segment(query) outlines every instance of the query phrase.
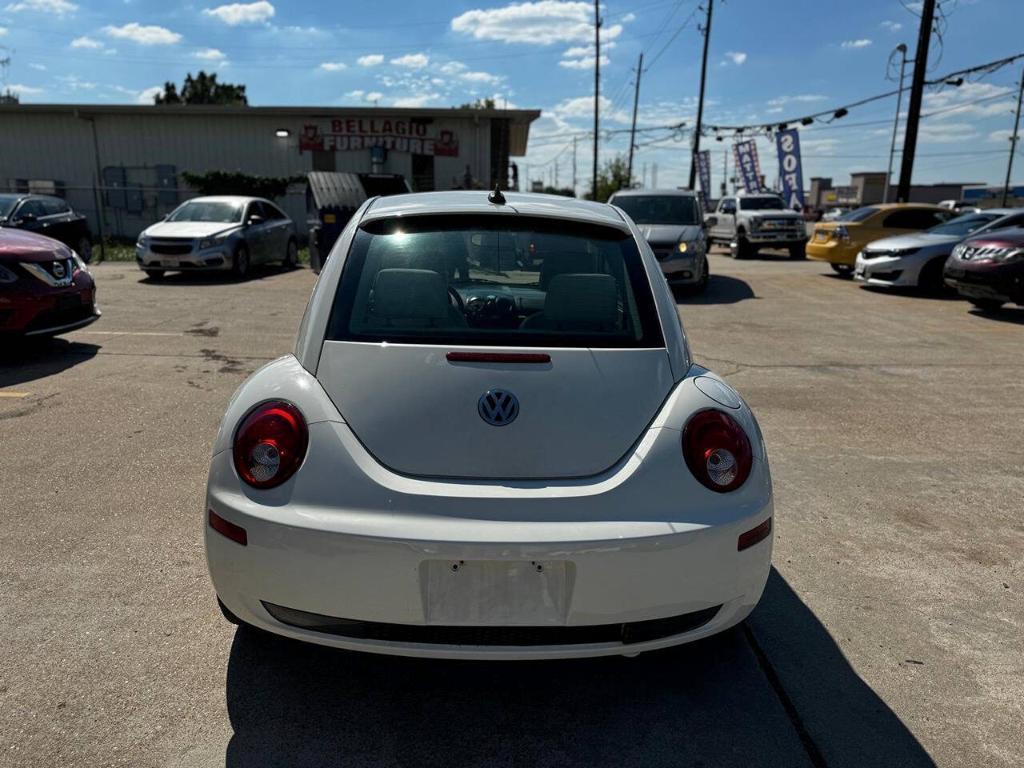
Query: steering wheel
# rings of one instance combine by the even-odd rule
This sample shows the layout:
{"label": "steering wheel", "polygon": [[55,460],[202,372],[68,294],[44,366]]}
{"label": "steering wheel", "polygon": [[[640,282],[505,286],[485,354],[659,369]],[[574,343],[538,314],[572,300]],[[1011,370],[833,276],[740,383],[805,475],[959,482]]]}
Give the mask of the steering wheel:
{"label": "steering wheel", "polygon": [[459,292],[452,286],[448,286],[447,291],[448,291],[449,301],[459,312],[465,314],[465,304]]}

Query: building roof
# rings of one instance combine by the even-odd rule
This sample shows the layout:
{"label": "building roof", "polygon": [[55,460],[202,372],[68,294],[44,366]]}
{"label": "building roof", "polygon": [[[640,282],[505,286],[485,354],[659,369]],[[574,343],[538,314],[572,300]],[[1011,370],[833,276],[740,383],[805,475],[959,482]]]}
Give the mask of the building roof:
{"label": "building roof", "polygon": [[410,119],[506,119],[510,121],[510,156],[525,155],[530,124],[541,115],[541,110],[504,109],[363,107],[299,106],[170,105],[41,104],[0,104],[0,114],[62,114],[85,118],[110,116],[197,117],[202,116],[308,118],[330,119],[335,118],[378,116],[388,116]]}

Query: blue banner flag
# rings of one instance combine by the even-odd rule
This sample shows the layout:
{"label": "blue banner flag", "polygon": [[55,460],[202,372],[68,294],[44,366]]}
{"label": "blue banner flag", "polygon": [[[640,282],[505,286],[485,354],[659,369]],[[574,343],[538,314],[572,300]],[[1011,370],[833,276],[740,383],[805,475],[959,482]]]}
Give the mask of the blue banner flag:
{"label": "blue banner flag", "polygon": [[798,132],[796,128],[780,131],[776,136],[779,165],[779,175],[782,187],[782,196],[787,206],[794,209],[805,207],[804,194],[802,183],[802,168]]}
{"label": "blue banner flag", "polygon": [[735,165],[738,170],[738,174],[744,190],[749,193],[757,193],[762,192],[761,177],[756,144],[754,140],[748,140],[735,143],[733,148]]}
{"label": "blue banner flag", "polygon": [[707,210],[707,200],[711,195],[711,170],[710,165],[711,161],[710,154],[710,150],[703,150],[698,153],[698,168],[700,187],[700,195],[702,206]]}

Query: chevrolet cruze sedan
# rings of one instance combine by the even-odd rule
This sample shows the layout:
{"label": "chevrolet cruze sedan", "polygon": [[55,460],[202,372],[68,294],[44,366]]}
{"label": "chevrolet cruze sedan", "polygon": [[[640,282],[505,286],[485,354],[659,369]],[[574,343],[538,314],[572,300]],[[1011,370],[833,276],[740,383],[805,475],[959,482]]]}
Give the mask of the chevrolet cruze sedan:
{"label": "chevrolet cruze sedan", "polygon": [[216,439],[209,475],[204,524],[209,571],[226,618],[291,638],[349,649],[415,656],[514,659],[636,654],[713,635],[742,621],[758,603],[770,569],[773,501],[766,450],[756,420],[735,389],[692,360],[671,292],[638,227],[614,207],[550,196],[466,191],[373,198],[358,210],[335,245],[309,301],[294,351],[254,373],[233,396]]}
{"label": "chevrolet cruze sedan", "polygon": [[136,246],[136,261],[146,275],[155,280],[162,278],[167,271],[230,271],[240,279],[245,279],[253,265],[275,262],[287,268],[296,267],[298,260],[297,231],[291,219],[274,204],[264,199],[235,196],[212,196],[195,198],[185,202],[162,221],[147,228],[140,234]]}

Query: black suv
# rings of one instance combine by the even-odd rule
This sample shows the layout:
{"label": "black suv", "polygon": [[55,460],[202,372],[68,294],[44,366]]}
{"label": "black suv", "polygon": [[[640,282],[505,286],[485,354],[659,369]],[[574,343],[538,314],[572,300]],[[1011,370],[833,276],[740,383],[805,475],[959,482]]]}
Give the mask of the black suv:
{"label": "black suv", "polygon": [[0,193],[0,226],[12,227],[30,231],[58,240],[76,251],[85,262],[90,262],[92,253],[91,238],[86,217],[73,211],[66,201],[55,196],[12,193]]}

